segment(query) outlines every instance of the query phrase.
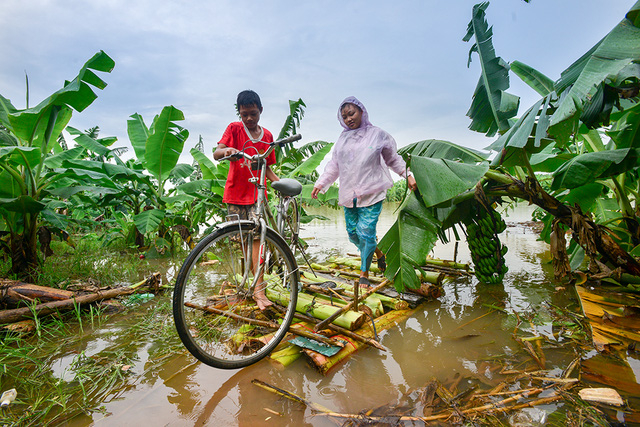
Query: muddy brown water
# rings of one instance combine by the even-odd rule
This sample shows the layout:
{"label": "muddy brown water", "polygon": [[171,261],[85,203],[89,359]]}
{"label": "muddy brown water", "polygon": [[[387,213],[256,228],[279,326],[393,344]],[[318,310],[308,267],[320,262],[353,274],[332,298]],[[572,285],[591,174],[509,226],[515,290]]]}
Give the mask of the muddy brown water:
{"label": "muddy brown water", "polygon": [[[151,362],[155,342],[136,343],[137,361],[130,369],[130,386],[104,401],[101,411],[74,419],[68,424],[75,426],[95,425],[102,426],[183,426],[201,425],[222,426],[334,426],[342,423],[315,414],[303,405],[277,396],[251,384],[251,380],[258,379],[296,394],[336,412],[356,414],[368,409],[405,402],[412,392],[424,387],[433,377],[444,382],[462,374],[463,382],[492,383],[496,373],[489,362],[501,358],[508,360],[522,353],[522,348],[512,337],[516,322],[509,313],[543,312],[549,304],[579,310],[572,293],[557,289],[553,281],[547,245],[537,240],[537,233],[519,223],[530,219],[530,208],[518,208],[507,217],[508,228],[500,237],[509,248],[506,258],[509,271],[502,286],[479,286],[474,277],[445,282],[443,295],[437,300],[426,303],[410,318],[399,326],[380,333],[380,342],[390,350],[385,353],[369,348],[363,349],[324,376],[316,371],[302,358],[284,370],[279,370],[266,359],[245,369],[228,371],[212,368],[198,362],[183,350],[177,351],[160,364]],[[304,226],[302,237],[308,239],[310,256],[319,261],[330,255],[356,252],[347,239],[341,211],[324,210],[320,212],[332,220],[317,222]],[[121,321],[113,324],[106,323],[87,339],[84,350],[89,357],[115,345],[114,336],[128,327]],[[566,348],[546,353],[548,367],[560,373],[576,355]],[[550,320],[543,317],[533,324],[520,325],[520,332],[556,339]],[[555,405],[524,410],[519,416],[543,424]],[[392,225],[395,216],[392,208],[385,208],[378,229],[380,237]],[[54,369],[63,377],[75,353],[70,351],[55,362]],[[437,244],[433,254],[436,258],[453,258],[454,244]],[[457,259],[466,263],[470,257],[465,245],[460,245]],[[172,280],[176,265],[164,265],[167,280]],[[162,297],[148,304],[161,303]]]}

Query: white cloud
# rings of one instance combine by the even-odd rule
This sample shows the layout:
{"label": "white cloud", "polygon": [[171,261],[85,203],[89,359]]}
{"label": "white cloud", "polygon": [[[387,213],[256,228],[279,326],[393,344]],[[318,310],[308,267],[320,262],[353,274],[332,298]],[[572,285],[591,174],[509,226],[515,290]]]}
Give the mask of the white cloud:
{"label": "white cloud", "polygon": [[[302,98],[308,106],[301,130],[306,140],[335,140],[341,130],[336,119],[337,104],[348,95],[356,95],[364,101],[375,123],[392,133],[404,144],[424,139],[445,139],[479,149],[492,141],[467,130],[470,121],[465,117],[479,74],[477,59],[466,69],[467,53],[471,45],[461,40],[471,15],[472,1],[441,2],[410,0],[401,2],[373,1],[344,2],[333,0],[318,2],[270,1],[157,1],[4,0],[0,17],[0,42],[4,46],[0,77],[0,93],[20,108],[24,107],[24,72],[29,74],[32,106],[62,86],[63,80],[73,78],[83,63],[99,50],[104,50],[117,62],[113,73],[103,76],[109,85],[89,109],[73,117],[71,125],[83,129],[99,124],[102,136],[117,135],[121,145],[127,142],[126,121],[129,115],[140,112],[148,123],[167,104],[183,109],[191,136],[186,146],[194,146],[200,134],[211,149],[228,123],[236,119],[233,107],[238,91],[251,87],[261,95],[266,109],[261,122],[277,134],[288,111],[288,100]],[[565,0],[561,2],[494,0],[487,10],[488,24],[493,25],[496,53],[507,61],[522,60],[554,78],[618,23],[634,1]],[[521,112],[538,98],[512,76],[512,92],[523,97]]]}

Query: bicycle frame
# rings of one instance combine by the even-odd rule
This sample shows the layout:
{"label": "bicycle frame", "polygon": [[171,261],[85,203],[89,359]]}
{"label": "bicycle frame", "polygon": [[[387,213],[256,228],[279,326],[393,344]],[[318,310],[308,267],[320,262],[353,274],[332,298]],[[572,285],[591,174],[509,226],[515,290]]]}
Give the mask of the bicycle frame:
{"label": "bicycle frame", "polygon": [[[256,170],[260,171],[258,177],[251,178],[249,181],[254,183],[258,192],[256,201],[257,219],[241,221],[254,224],[256,224],[260,234],[259,240],[258,261],[252,283],[247,290],[252,294],[265,271],[265,265],[268,265],[270,253],[265,250],[265,239],[267,227],[267,219],[272,225],[274,230],[280,231],[276,220],[273,215],[266,199],[266,192],[267,188],[266,184],[267,158],[275,148],[300,139],[302,135],[294,135],[294,136],[270,143],[270,147],[262,154],[249,155],[242,151],[232,155],[219,159],[222,160],[236,158],[246,159],[251,162],[252,166],[256,164]],[[247,247],[247,251],[243,255],[247,261],[244,269],[242,282],[238,285],[244,287],[249,275],[249,270],[253,265],[253,242],[241,242],[243,249],[243,253]],[[284,211],[276,213],[279,217],[286,218],[286,203],[285,196],[279,193],[278,211],[284,209]],[[238,221],[227,221],[236,223],[240,226],[241,220],[238,217]]]}

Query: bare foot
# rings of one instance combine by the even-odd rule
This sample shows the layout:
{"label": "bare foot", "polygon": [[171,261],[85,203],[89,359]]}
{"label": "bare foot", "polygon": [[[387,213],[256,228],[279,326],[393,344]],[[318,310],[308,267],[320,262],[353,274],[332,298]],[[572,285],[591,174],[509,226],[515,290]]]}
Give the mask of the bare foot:
{"label": "bare foot", "polygon": [[361,276],[359,279],[359,287],[363,289],[367,289],[370,287],[370,283],[367,277],[365,277]]}
{"label": "bare foot", "polygon": [[260,289],[262,290],[256,290],[253,295],[253,299],[257,304],[260,310],[262,311],[269,307],[273,305],[273,304],[264,293],[264,290]]}

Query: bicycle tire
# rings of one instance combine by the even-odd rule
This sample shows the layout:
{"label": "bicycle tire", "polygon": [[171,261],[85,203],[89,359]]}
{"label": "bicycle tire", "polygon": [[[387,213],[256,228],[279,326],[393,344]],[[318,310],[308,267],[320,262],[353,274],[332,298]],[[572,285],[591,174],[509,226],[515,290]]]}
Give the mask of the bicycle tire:
{"label": "bicycle tire", "polygon": [[300,228],[300,215],[299,206],[296,198],[290,198],[285,201],[285,214],[279,213],[277,222],[278,226],[278,233],[282,236],[289,247],[293,247],[292,251],[294,251],[298,244]]}
{"label": "bicycle tire", "polygon": [[[237,369],[253,364],[269,354],[285,336],[293,319],[297,300],[299,274],[295,257],[282,238],[274,230],[267,228],[265,239],[265,253],[269,261],[263,283],[267,283],[266,293],[271,301],[285,307],[284,316],[279,324],[280,313],[273,309],[261,311],[257,308],[238,274],[242,274],[246,250],[252,240],[257,227],[252,221],[240,221],[224,225],[201,240],[186,258],[177,276],[173,297],[173,312],[175,325],[180,339],[192,355],[207,365],[223,369]],[[250,286],[254,274],[248,269],[249,280],[245,283]]]}

